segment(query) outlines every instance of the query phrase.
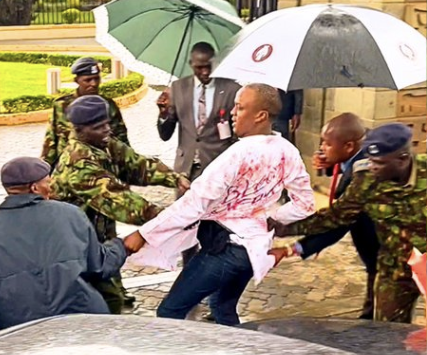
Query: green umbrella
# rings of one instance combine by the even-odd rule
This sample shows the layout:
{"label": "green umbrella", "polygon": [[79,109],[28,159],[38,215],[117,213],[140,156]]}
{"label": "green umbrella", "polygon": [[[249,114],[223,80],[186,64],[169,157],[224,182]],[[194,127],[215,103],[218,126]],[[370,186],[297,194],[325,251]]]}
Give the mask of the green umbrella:
{"label": "green umbrella", "polygon": [[101,6],[93,10],[96,24],[96,40],[118,58],[128,69],[145,75],[152,84],[165,84],[172,76],[178,78],[191,74],[191,70],[188,64],[189,52],[193,44],[202,41],[210,43],[217,51],[221,50],[227,41],[244,26],[232,5],[225,0],[117,0]]}

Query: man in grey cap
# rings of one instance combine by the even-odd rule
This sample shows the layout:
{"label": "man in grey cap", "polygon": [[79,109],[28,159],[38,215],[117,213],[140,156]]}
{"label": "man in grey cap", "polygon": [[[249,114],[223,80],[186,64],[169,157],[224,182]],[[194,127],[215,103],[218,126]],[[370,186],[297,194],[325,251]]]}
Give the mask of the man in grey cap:
{"label": "man in grey cap", "polygon": [[[75,93],[59,97],[54,103],[53,110],[46,133],[41,157],[53,167],[56,163],[67,143],[72,126],[68,120],[65,113],[68,106],[77,98],[86,95],[98,95],[99,86],[101,81],[101,72],[96,60],[89,57],[85,57],[77,60],[71,67],[71,71],[75,76],[75,82],[79,85]],[[109,103],[111,126],[112,132],[115,137],[128,145],[130,145],[127,135],[127,130],[119,109],[113,100],[105,98]]]}
{"label": "man in grey cap", "polygon": [[108,278],[119,271],[126,258],[126,251],[122,241],[116,238],[103,245],[98,242],[96,234],[85,214],[73,205],[49,200],[50,186],[50,166],[39,158],[21,157],[12,160],[5,164],[1,171],[1,181],[8,194],[5,200],[0,206],[0,329],[41,318],[64,314],[81,313],[108,314],[109,310],[101,295],[85,280],[90,277],[101,279]]}
{"label": "man in grey cap", "polygon": [[[75,93],[59,97],[54,103],[53,110],[45,136],[41,157],[52,166],[52,171],[68,141],[69,136],[72,129],[72,125],[69,121],[66,114],[66,109],[73,101],[79,97],[87,95],[98,95],[99,86],[101,81],[101,71],[97,62],[94,58],[88,57],[84,57],[77,60],[71,67],[71,71],[75,76],[75,82],[79,85]],[[114,136],[125,144],[130,145],[127,134],[127,130],[119,109],[113,99],[103,98],[108,102],[109,106],[110,127]],[[135,301],[135,297],[129,294],[123,288],[123,292],[125,304],[130,305]]]}
{"label": "man in grey cap", "polygon": [[[145,157],[136,153],[133,149],[111,136],[111,132],[109,116],[109,103],[101,97],[96,95],[86,95],[77,99],[68,107],[67,116],[74,127],[74,133],[64,150],[52,175],[52,186],[54,198],[77,205],[85,211],[94,226],[100,241],[108,240],[116,237],[116,220],[128,224],[140,225],[153,218],[161,211],[160,207],[151,203],[130,189],[130,185],[161,185],[173,188],[188,189],[189,181],[184,177],[170,169],[158,159]],[[118,292],[121,283],[117,276],[112,279],[99,282],[95,280],[94,284],[103,295],[112,313],[121,313],[123,300],[122,295]]]}
{"label": "man in grey cap", "polygon": [[[353,223],[361,212],[365,212],[375,224],[380,245],[377,262],[377,272],[374,289],[374,320],[410,323],[414,306],[420,293],[412,278],[412,272],[407,263],[414,247],[422,252],[426,252],[427,192],[427,154],[411,155],[411,141],[412,133],[409,127],[398,123],[384,125],[370,131],[363,143],[368,159],[357,161],[353,167],[353,178],[344,195],[329,208],[322,209],[304,220],[287,225],[271,219],[269,221],[270,228],[275,228],[276,236],[284,236],[323,233],[335,228]],[[286,256],[299,255],[300,251],[293,244],[283,248],[278,248],[271,251],[277,261]]]}

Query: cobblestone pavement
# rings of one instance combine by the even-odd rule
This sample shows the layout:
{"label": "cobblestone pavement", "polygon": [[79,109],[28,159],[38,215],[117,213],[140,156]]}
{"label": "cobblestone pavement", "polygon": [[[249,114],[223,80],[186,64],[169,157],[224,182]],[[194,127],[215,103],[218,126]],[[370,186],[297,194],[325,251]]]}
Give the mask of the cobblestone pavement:
{"label": "cobblestone pavement", "polygon": [[[296,258],[281,263],[279,267],[271,271],[261,284],[256,287],[251,283],[242,297],[239,308],[242,321],[246,321],[284,316],[338,316],[354,318],[360,311],[365,290],[365,273],[352,245],[350,238],[347,237],[321,254],[316,260],[301,261]],[[158,137],[155,125],[157,109],[154,103],[159,93],[151,89],[145,98],[133,106],[123,110],[123,114],[128,127],[131,144],[140,153],[159,156],[164,162],[171,166],[173,162],[176,143],[176,135],[168,142],[162,142]],[[0,127],[0,166],[13,157],[25,155],[37,156],[40,152],[46,125],[42,124],[8,127]],[[171,286],[171,282],[161,282],[129,290],[138,298],[134,307],[127,309],[126,313],[153,316],[159,303]],[[171,189],[159,187],[144,187],[135,189],[149,199],[165,206],[173,202],[174,194]],[[163,272],[157,269],[126,264],[123,269],[125,278],[148,275],[153,275]],[[424,308],[424,301],[419,301],[414,322],[425,325]],[[323,195],[317,195],[318,205],[323,205],[327,202]],[[125,233],[129,228],[124,225],[119,225],[119,232]],[[4,190],[0,189],[0,201],[4,196]],[[207,309],[206,305],[202,305],[202,311]]]}

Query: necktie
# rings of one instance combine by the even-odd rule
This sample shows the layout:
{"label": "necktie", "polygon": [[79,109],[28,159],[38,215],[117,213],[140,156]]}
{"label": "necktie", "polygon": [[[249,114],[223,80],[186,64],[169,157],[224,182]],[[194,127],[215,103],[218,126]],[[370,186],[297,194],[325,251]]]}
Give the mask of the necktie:
{"label": "necktie", "polygon": [[202,84],[202,88],[198,101],[198,116],[197,133],[200,134],[203,129],[203,128],[206,123],[206,86]]}
{"label": "necktie", "polygon": [[331,183],[329,199],[329,205],[331,206],[333,202],[337,185],[338,178],[340,170],[340,164],[335,164],[333,170],[332,182]]}

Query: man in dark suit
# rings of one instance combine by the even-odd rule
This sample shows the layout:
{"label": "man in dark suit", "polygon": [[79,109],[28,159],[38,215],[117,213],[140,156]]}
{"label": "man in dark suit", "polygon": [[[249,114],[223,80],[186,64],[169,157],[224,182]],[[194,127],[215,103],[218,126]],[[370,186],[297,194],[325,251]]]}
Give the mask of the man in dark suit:
{"label": "man in dark suit", "polygon": [[[190,65],[194,74],[173,82],[170,89],[162,93],[157,102],[160,112],[157,126],[159,134],[162,140],[166,141],[171,138],[178,123],[178,146],[174,166],[174,171],[186,174],[191,181],[195,180],[212,161],[232,144],[235,140],[232,134],[231,119],[230,113],[234,106],[235,95],[241,86],[229,79],[210,78],[212,67],[212,60],[215,54],[213,47],[205,42],[199,42],[191,48]],[[185,265],[197,251],[197,246],[183,253],[183,260]]]}
{"label": "man in dark suit", "polygon": [[[355,114],[345,113],[335,117],[322,128],[322,142],[321,151],[316,153],[313,158],[313,164],[316,169],[330,169],[338,164],[337,168],[334,169],[336,173],[343,173],[336,189],[332,187],[333,198],[337,199],[344,194],[352,179],[354,163],[365,158],[364,154],[361,149],[361,143],[364,136],[365,130],[360,120]],[[376,272],[376,265],[379,246],[374,223],[366,214],[361,213],[354,224],[338,228],[324,233],[313,235],[308,235],[296,243],[296,253],[305,259],[336,243],[350,231],[354,244],[359,255],[366,267],[367,274],[367,292],[360,318],[367,319],[373,319],[373,289]]]}
{"label": "man in dark suit", "polygon": [[289,140],[289,123],[291,127],[291,133],[295,132],[300,125],[303,105],[303,90],[298,90],[285,92],[279,89],[279,94],[281,99],[282,105],[282,109],[279,115],[273,124],[273,130],[280,132],[283,137]]}

